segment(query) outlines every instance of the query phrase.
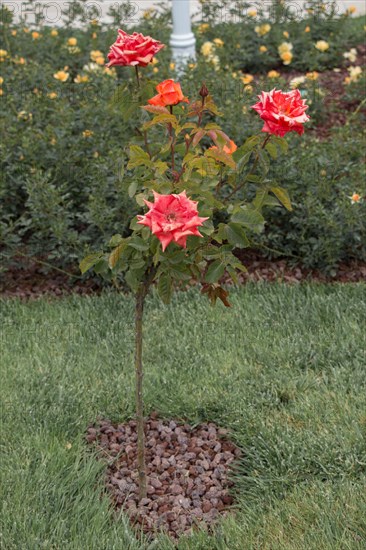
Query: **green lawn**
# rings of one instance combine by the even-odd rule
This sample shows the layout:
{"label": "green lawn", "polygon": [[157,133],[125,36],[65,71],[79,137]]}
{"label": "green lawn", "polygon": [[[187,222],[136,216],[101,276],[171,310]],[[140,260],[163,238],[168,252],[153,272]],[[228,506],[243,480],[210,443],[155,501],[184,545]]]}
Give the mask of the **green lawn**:
{"label": "green lawn", "polygon": [[[213,539],[201,532],[179,542],[179,550],[341,550],[366,548],[366,397],[365,346],[366,322],[365,285],[295,286],[257,284],[244,287],[231,293],[233,308],[213,307],[196,290],[176,295],[171,306],[163,306],[155,296],[148,301],[145,319],[145,390],[147,411],[158,410],[162,416],[184,418],[193,423],[208,419],[229,428],[244,453],[236,474],[237,514],[219,523]],[[1,497],[3,504],[0,546],[6,550],[40,549],[87,550],[173,549],[173,545],[164,536],[152,545],[138,542],[124,517],[116,518],[103,491],[103,465],[92,457],[83,440],[86,426],[100,416],[122,421],[133,414],[134,384],[132,330],[133,300],[112,293],[97,298],[72,297],[58,301],[41,300],[23,304],[17,301],[1,302],[1,382],[2,418]]]}

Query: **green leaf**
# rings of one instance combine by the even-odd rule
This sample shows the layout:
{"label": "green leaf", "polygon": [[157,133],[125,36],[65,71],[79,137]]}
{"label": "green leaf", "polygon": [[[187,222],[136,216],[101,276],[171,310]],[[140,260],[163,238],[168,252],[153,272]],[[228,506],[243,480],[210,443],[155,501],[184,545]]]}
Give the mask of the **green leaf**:
{"label": "green leaf", "polygon": [[136,193],[138,185],[138,182],[136,181],[134,181],[129,185],[128,190],[128,194],[130,198],[133,198]]}
{"label": "green leaf", "polygon": [[205,151],[205,156],[208,157],[214,158],[216,161],[221,162],[226,165],[233,169],[236,169],[236,164],[231,155],[226,154],[224,151],[220,151],[219,149],[209,149]]}
{"label": "green leaf", "polygon": [[117,246],[124,240],[123,238],[120,234],[116,234],[112,236],[109,242],[109,246],[112,248],[116,247]]}
{"label": "green leaf", "polygon": [[79,263],[79,267],[82,274],[83,274],[93,267],[100,261],[103,256],[103,254],[99,252],[100,253],[97,253],[91,254],[87,256]]}
{"label": "green leaf", "polygon": [[140,237],[137,235],[133,235],[129,241],[128,246],[140,251],[145,251],[149,249],[149,243],[145,241]]}
{"label": "green leaf", "polygon": [[117,246],[111,253],[108,259],[108,263],[111,270],[115,267],[123,252],[126,248],[127,246],[127,242],[123,242]]}
{"label": "green leaf", "polygon": [[266,187],[261,187],[257,189],[255,199],[253,200],[253,204],[257,210],[261,211],[263,205],[268,194],[268,188]]}
{"label": "green leaf", "polygon": [[170,114],[160,114],[156,116],[151,120],[143,125],[143,130],[146,130],[158,124],[170,124],[175,128],[177,125],[177,119],[174,115]]}
{"label": "green leaf", "polygon": [[241,207],[234,212],[231,218],[231,222],[237,223],[247,228],[256,233],[260,233],[264,228],[264,223],[265,221],[262,215],[254,208],[247,205]]}
{"label": "green leaf", "polygon": [[241,225],[236,223],[230,222],[226,227],[226,232],[225,230],[227,240],[235,247],[244,248],[250,246],[250,242],[246,234],[244,229]]}
{"label": "green leaf", "polygon": [[138,166],[145,165],[149,167],[151,166],[151,161],[149,156],[147,152],[146,152],[140,147],[136,145],[132,145],[131,144],[129,152],[130,150],[129,161],[127,167],[130,168],[134,168]]}
{"label": "green leaf", "polygon": [[137,274],[135,270],[130,269],[130,270],[127,271],[125,275],[125,279],[127,283],[134,292],[136,292],[138,289],[139,285],[139,281],[137,277]]}
{"label": "green leaf", "polygon": [[273,159],[277,159],[277,149],[274,143],[268,142],[265,148]]}
{"label": "green leaf", "polygon": [[161,273],[158,283],[158,293],[163,302],[163,303],[168,304],[170,303],[172,294],[172,280],[169,274],[167,273]]}
{"label": "green leaf", "polygon": [[284,188],[280,187],[273,186],[269,188],[271,192],[272,192],[288,211],[292,211],[292,207],[290,198],[287,192]]}
{"label": "green leaf", "polygon": [[225,264],[223,264],[221,260],[215,260],[214,262],[209,265],[207,272],[205,276],[205,281],[208,283],[214,283],[218,281],[223,275],[225,271]]}
{"label": "green leaf", "polygon": [[238,275],[235,269],[231,266],[227,266],[227,271],[228,273],[231,277],[235,285],[239,283],[239,281]]}

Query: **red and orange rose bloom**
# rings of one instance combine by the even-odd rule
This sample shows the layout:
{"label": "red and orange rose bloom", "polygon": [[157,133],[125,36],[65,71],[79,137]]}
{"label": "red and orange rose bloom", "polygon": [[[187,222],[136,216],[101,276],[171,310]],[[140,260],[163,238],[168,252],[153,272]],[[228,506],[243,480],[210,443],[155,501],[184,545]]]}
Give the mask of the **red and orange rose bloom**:
{"label": "red and orange rose bloom", "polygon": [[116,42],[111,47],[108,56],[109,62],[107,65],[108,67],[115,66],[140,66],[145,67],[150,63],[152,59],[165,45],[149,36],[145,36],[140,33],[134,32],[131,36],[119,28]]}
{"label": "red and orange rose bloom", "polygon": [[162,82],[156,86],[156,90],[157,90],[159,94],[148,100],[148,103],[155,106],[161,106],[163,107],[176,105],[180,102],[184,102],[189,103],[189,100],[183,94],[180,84],[171,79],[169,79]]}
{"label": "red and orange rose bloom", "polygon": [[149,227],[154,235],[161,241],[163,252],[171,242],[175,242],[179,246],[186,248],[187,237],[191,235],[202,237],[198,229],[208,217],[199,217],[197,207],[197,202],[188,198],[185,191],[177,194],[162,195],[153,191],[155,201],[152,203],[144,200],[149,209],[147,215],[138,215],[138,223]]}
{"label": "red and orange rose bloom", "polygon": [[285,93],[280,90],[273,89],[269,92],[262,92],[259,98],[261,100],[251,107],[257,111],[262,119],[265,123],[261,131],[282,137],[289,132],[294,131],[301,135],[304,131],[303,124],[310,119],[305,112],[308,108],[306,104],[306,100],[303,100],[298,89]]}

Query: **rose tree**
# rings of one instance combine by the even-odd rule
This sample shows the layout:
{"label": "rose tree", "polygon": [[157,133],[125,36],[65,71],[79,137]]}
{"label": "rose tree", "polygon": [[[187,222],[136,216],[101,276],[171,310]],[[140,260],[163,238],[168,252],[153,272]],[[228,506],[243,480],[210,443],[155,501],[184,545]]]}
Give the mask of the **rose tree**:
{"label": "rose tree", "polygon": [[[305,112],[307,107],[297,90],[287,93],[277,90],[262,92],[259,102],[253,107],[264,121],[264,138],[261,134],[252,136],[238,147],[213,119],[221,115],[205,85],[201,87],[197,99],[186,99],[179,83],[167,80],[155,86],[158,94],[148,99],[147,105],[141,107],[145,114],[150,116],[129,146],[129,158],[127,166],[126,187],[130,197],[135,197],[140,214],[131,219],[129,236],[114,235],[109,243],[110,251],[91,254],[82,260],[80,267],[83,273],[92,268],[99,274],[114,280],[120,273],[135,295],[135,337],[136,407],[138,444],[139,497],[146,497],[146,480],[142,384],[142,325],[144,301],[152,285],[156,286],[163,303],[169,303],[174,286],[195,281],[214,304],[218,298],[229,307],[228,293],[219,282],[226,271],[234,282],[238,282],[238,272],[246,270],[233,253],[233,249],[253,246],[252,236],[264,230],[265,220],[263,214],[264,207],[282,206],[291,211],[290,199],[285,189],[269,178],[270,162],[287,151],[286,133],[293,131],[301,134],[308,118]],[[138,66],[145,66],[163,45],[151,38],[136,33],[130,36],[120,30],[117,42],[111,47],[110,64],[135,66],[140,97],[147,96],[138,72]]]}

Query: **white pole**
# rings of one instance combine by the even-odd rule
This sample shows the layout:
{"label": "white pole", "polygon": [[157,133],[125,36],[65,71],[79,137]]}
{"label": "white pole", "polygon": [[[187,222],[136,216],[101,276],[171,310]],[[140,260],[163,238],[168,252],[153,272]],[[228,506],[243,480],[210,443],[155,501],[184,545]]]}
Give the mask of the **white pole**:
{"label": "white pole", "polygon": [[194,34],[192,33],[190,11],[190,0],[172,0],[173,28],[173,33],[170,39],[170,45],[172,49],[173,57],[178,69],[185,66],[189,58],[194,59],[196,54],[195,47],[196,42]]}

